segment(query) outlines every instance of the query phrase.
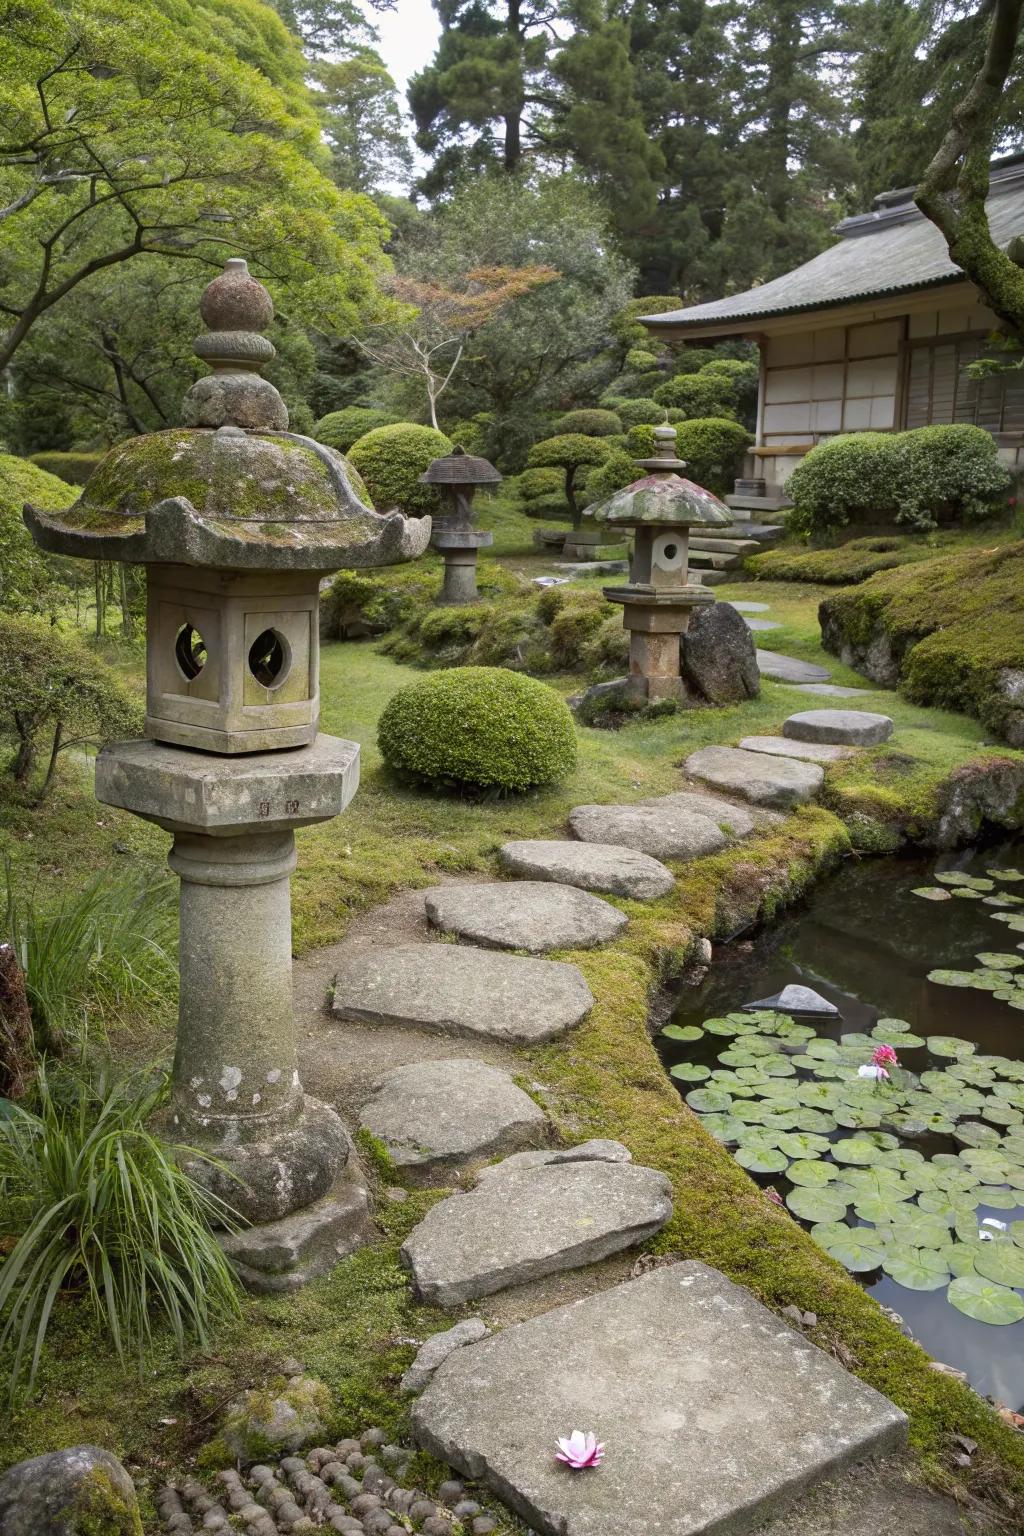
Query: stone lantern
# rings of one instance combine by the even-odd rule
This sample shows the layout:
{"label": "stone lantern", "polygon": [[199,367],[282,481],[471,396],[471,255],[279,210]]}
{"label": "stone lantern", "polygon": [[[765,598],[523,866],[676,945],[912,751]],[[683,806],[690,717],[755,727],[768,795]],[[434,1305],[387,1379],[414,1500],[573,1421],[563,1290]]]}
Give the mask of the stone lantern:
{"label": "stone lantern", "polygon": [[287,431],[288,413],[277,391],[259,372],[275,350],[262,332],[273,314],[270,296],[236,258],[205,290],[200,309],[209,329],[194,349],[215,371],[194,383],[183,404],[184,427],[130,439],[110,449],[69,511],[25,510],[26,521],[39,546],[66,556],[142,563],[148,576],[146,739],[109,745],[97,757],[97,798],[155,823],[174,835],[168,863],[180,879],[180,1008],[172,1081],[175,1133],[225,1165],[227,1172],[197,1160],[190,1170],[252,1223],[278,1223],[297,1210],[312,1231],[321,1207],[336,1224],[338,1203],[325,1199],[345,1165],[349,1143],[337,1114],[306,1096],[299,1078],[292,1008],[290,878],[296,862],[294,829],[330,819],[346,808],[358,785],[358,745],[318,733],[318,588],[324,574],[338,568],[387,565],[420,555],[429,539],[430,520],[378,515],[355,495],[342,456],[317,442]]}
{"label": "stone lantern", "polygon": [[448,504],[448,513],[441,521],[435,520],[431,542],[432,547],[442,552],[445,560],[444,582],[439,600],[440,605],[455,605],[475,602],[478,598],[476,575],[478,549],[492,545],[493,534],[472,528],[474,493],[478,487],[499,484],[503,476],[485,459],[469,455],[457,445],[451,454],[434,459],[420,478],[421,483],[438,487]]}
{"label": "stone lantern", "polygon": [[635,462],[649,474],[586,510],[584,515],[615,529],[634,531],[628,584],[603,588],[606,598],[624,607],[624,625],[630,632],[628,694],[651,703],[686,697],[680,667],[680,636],[686,632],[693,607],[715,602],[711,590],[688,579],[688,548],[690,527],[722,526],[733,521],[728,508],[708,491],[679,475],[686,465],[675,457],[676,429],[667,425],[655,428],[654,457]]}

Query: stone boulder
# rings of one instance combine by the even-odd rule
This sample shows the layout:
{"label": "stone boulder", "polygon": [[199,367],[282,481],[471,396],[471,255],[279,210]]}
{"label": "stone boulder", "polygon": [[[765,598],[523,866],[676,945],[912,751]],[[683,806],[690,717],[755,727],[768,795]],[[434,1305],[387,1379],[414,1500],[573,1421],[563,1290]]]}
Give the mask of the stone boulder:
{"label": "stone boulder", "polygon": [[681,672],[689,689],[713,705],[726,705],[757,697],[760,691],[760,677],[754,640],[745,619],[729,603],[718,602],[694,609],[687,633],[681,637],[680,652]]}
{"label": "stone boulder", "polygon": [[134,1484],[123,1466],[112,1454],[96,1446],[82,1445],[28,1459],[10,1468],[0,1479],[0,1531],[5,1536],[101,1536],[142,1536],[142,1526]]}
{"label": "stone boulder", "polygon": [[229,1405],[220,1437],[231,1456],[240,1463],[250,1464],[268,1456],[294,1453],[313,1442],[322,1439],[325,1433],[325,1417],[330,1405],[329,1393],[325,1385],[314,1378],[300,1375],[292,1378],[279,1390],[247,1391]]}

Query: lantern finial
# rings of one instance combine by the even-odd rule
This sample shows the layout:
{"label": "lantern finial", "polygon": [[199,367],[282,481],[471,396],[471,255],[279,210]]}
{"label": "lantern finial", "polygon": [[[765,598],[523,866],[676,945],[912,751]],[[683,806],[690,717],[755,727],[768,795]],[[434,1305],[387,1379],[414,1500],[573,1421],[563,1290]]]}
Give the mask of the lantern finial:
{"label": "lantern finial", "polygon": [[250,275],[244,258],[228,258],[224,271],[205,288],[199,309],[209,330],[194,341],[194,351],[214,372],[196,381],[185,396],[182,414],[185,425],[203,427],[234,426],[249,430],[285,431],[288,426],[288,411],[277,389],[261,376],[263,366],[275,356],[275,347],[262,332],[274,317],[273,303],[267,289]]}

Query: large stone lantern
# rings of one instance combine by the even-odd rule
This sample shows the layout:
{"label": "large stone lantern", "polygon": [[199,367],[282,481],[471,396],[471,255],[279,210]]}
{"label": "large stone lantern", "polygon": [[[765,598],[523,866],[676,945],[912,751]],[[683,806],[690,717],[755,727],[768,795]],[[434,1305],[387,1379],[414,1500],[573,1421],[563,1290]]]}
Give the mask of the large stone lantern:
{"label": "large stone lantern", "polygon": [[288,432],[285,403],[259,370],[275,351],[262,332],[272,317],[271,297],[236,258],[205,291],[200,309],[210,331],[196,341],[196,351],[215,371],[194,383],[183,404],[184,427],[130,439],[108,452],[69,511],[26,508],[25,518],[37,544],[65,556],[142,563],[148,575],[146,739],[107,746],[96,761],[97,798],[155,823],[174,835],[169,864],[181,881],[180,1003],[171,1100],[177,1134],[224,1163],[227,1174],[199,1161],[192,1171],[253,1223],[275,1222],[324,1198],[343,1168],[349,1144],[337,1114],[306,1096],[299,1078],[292,1010],[290,880],[296,861],[294,829],[338,816],[358,788],[358,745],[318,733],[318,588],[324,574],[338,568],[386,565],[420,555],[429,539],[430,521],[378,515],[354,493],[343,457],[310,439]]}
{"label": "large stone lantern", "polygon": [[693,526],[720,526],[733,521],[728,508],[708,491],[679,475],[686,465],[675,457],[676,429],[667,425],[655,428],[654,457],[635,462],[649,474],[586,510],[584,515],[615,529],[634,531],[628,584],[603,588],[606,598],[624,607],[624,625],[630,632],[628,693],[651,703],[686,697],[680,667],[680,636],[686,632],[693,607],[714,602],[714,594],[701,584],[689,582],[688,563],[689,531]]}
{"label": "large stone lantern", "polygon": [[457,445],[451,454],[433,460],[420,478],[421,483],[438,487],[448,506],[448,515],[434,523],[431,546],[443,553],[445,564],[444,581],[439,601],[440,605],[456,605],[478,601],[476,578],[478,550],[493,543],[492,533],[473,528],[473,497],[477,488],[499,484],[503,476],[485,459],[469,455]]}

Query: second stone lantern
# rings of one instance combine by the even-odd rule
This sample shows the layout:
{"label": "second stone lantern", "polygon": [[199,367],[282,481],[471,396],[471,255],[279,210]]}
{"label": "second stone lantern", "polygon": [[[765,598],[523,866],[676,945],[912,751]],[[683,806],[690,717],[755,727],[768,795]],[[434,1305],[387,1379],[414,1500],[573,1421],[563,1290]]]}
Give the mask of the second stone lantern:
{"label": "second stone lantern", "polygon": [[299,1078],[292,1006],[290,878],[296,864],[295,829],[336,817],[357,792],[359,747],[319,731],[318,598],[322,576],[337,568],[387,565],[419,556],[429,540],[430,520],[379,515],[357,497],[340,454],[289,431],[285,403],[259,370],[275,351],[262,332],[273,316],[270,295],[235,258],[203,294],[200,311],[210,331],[196,340],[196,352],[214,371],[194,383],[183,405],[184,427],[129,439],[108,451],[70,510],[25,509],[36,543],[63,556],[142,563],[147,572],[147,739],[108,745],[96,760],[96,797],[157,824],[174,836],[168,863],[180,879],[180,1007],[172,1077],[174,1132],[213,1160],[194,1159],[189,1169],[255,1227],[227,1243],[245,1280],[264,1289],[288,1289],[351,1247],[360,1203],[339,1187],[350,1144],[336,1112],[306,1095]]}
{"label": "second stone lantern", "polygon": [[689,581],[688,562],[689,531],[693,526],[721,526],[732,522],[731,512],[717,497],[679,474],[687,466],[675,455],[676,431],[669,425],[655,427],[653,457],[635,462],[648,474],[587,509],[584,516],[619,530],[634,531],[628,584],[603,588],[605,598],[624,607],[624,625],[630,632],[629,675],[625,684],[631,697],[651,703],[686,698],[680,663],[680,636],[686,632],[693,608],[716,601],[708,587]]}
{"label": "second stone lantern", "polygon": [[473,528],[473,498],[477,488],[501,483],[502,476],[488,460],[468,454],[457,445],[450,454],[433,460],[420,478],[421,483],[437,487],[449,506],[444,518],[434,520],[431,545],[443,554],[445,565],[443,586],[438,602],[442,605],[458,605],[478,601],[477,562],[479,549],[492,545],[494,534]]}

